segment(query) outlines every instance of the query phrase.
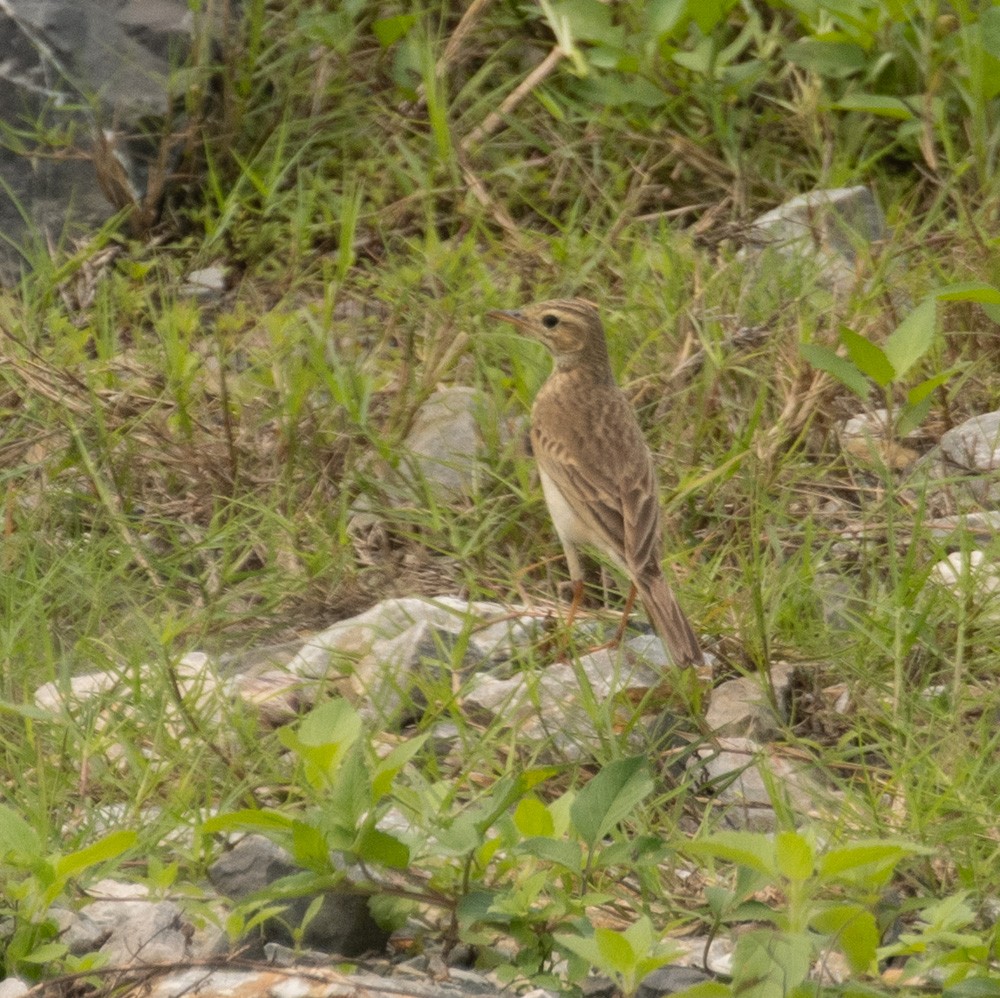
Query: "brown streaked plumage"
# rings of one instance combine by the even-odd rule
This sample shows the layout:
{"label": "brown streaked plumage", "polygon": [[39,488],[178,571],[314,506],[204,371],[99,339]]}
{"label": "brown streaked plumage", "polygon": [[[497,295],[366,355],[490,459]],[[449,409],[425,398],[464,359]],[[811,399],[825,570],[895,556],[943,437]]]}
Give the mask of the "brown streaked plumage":
{"label": "brown streaked plumage", "polygon": [[626,608],[626,616],[637,593],[675,664],[688,667],[704,660],[697,637],[664,577],[660,562],[662,544],[658,492],[652,457],[630,403],[613,379],[604,332],[596,307],[581,299],[548,300],[513,311],[492,311],[488,316],[506,321],[547,345],[555,360],[554,370],[536,397],[532,410],[530,438],[547,504],[565,553],[573,588],[572,618],[582,594],[583,570],[577,548],[583,544],[595,548],[628,574],[633,584]]}

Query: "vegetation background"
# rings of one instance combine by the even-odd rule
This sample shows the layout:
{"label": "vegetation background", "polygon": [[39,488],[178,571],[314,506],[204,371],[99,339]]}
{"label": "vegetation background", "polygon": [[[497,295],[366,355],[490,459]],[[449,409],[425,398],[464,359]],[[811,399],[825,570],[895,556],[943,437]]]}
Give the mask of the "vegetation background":
{"label": "vegetation background", "polygon": [[[529,462],[494,429],[523,414],[548,369],[543,350],[484,323],[486,309],[578,293],[602,303],[616,371],[635,402],[662,474],[671,555],[689,614],[719,653],[724,674],[764,675],[773,660],[816,662],[816,690],[841,683],[851,696],[847,714],[814,706],[786,733],[787,748],[811,756],[844,798],[836,817],[796,831],[791,816],[777,837],[718,832],[711,803],[636,769],[608,729],[593,752],[609,784],[588,793],[594,768],[538,769],[507,731],[476,729],[450,689],[431,689],[407,759],[386,776],[367,733],[340,718],[373,795],[358,819],[400,802],[439,852],[408,849],[403,866],[421,865],[446,916],[437,928],[485,946],[499,933],[517,940],[516,955],[497,959],[510,977],[572,988],[588,965],[603,968],[631,992],[643,971],[670,958],[664,932],[763,924],[738,953],[736,979],[700,994],[818,994],[805,974],[823,953],[847,953],[847,994],[899,993],[932,979],[948,996],[1000,994],[995,968],[998,792],[997,614],[971,582],[953,593],[932,584],[931,567],[950,550],[978,547],[994,562],[997,542],[935,535],[929,516],[978,508],[977,500],[924,464],[842,452],[835,430],[842,419],[880,405],[891,412],[888,440],[924,454],[947,428],[998,405],[1000,6],[933,0],[700,0],[420,3],[249,0],[242,24],[212,45],[207,26],[185,73],[183,127],[164,141],[183,150],[158,221],[135,205],[88,243],[36,253],[21,285],[0,293],[0,467],[4,488],[0,710],[2,886],[7,971],[38,974],[85,965],[61,949],[47,907],[109,870],[191,898],[215,847],[207,836],[182,846],[169,833],[265,797],[275,815],[299,815],[339,784],[337,765],[311,784],[282,761],[290,742],[234,707],[220,720],[183,710],[174,665],[189,650],[229,653],[296,638],[392,594],[456,592],[500,601],[553,600],[562,567]],[[892,237],[862,253],[854,286],[835,295],[809,260],[741,255],[749,220],[798,192],[868,183],[886,206]],[[489,474],[473,502],[448,506],[398,472],[407,459],[400,445],[419,407],[440,382],[482,389]],[[110,668],[139,710],[60,716],[33,705],[39,684]],[[906,370],[880,368],[873,351],[927,299]],[[365,564],[348,527],[361,506],[389,524],[383,559]],[[418,739],[442,716],[461,726],[461,764],[447,767]],[[230,288],[220,303],[185,294],[184,275],[212,263],[225,267]],[[886,884],[907,932],[883,940]],[[574,860],[524,842],[540,838],[577,848]],[[682,859],[701,871],[707,890],[675,876]],[[891,949],[910,962],[899,980],[883,972]],[[295,819],[333,842],[323,821]],[[107,806],[125,830],[106,834]],[[345,849],[375,848],[360,832]]]}

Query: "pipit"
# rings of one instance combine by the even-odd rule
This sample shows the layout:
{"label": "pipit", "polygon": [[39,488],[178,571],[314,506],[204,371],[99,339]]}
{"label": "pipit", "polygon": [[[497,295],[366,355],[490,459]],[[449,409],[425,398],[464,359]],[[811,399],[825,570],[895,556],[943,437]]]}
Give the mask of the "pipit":
{"label": "pipit", "polygon": [[653,626],[676,665],[689,666],[704,661],[698,639],[665,579],[660,562],[662,543],[657,483],[652,457],[630,403],[613,378],[603,327],[596,309],[583,299],[545,301],[512,311],[491,311],[488,316],[511,323],[524,333],[543,342],[554,356],[554,369],[536,397],[531,414],[530,440],[547,506],[563,548],[574,592],[568,617],[571,622],[582,598],[584,575],[578,547],[590,546],[607,557],[632,580],[618,638],[621,634],[637,593]]}

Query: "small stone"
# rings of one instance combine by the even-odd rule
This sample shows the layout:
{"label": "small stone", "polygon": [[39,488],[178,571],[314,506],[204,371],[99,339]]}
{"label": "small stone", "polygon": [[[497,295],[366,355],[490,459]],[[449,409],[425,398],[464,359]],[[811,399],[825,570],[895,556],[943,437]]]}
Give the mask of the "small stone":
{"label": "small stone", "polygon": [[8,977],[0,982],[0,998],[21,998],[29,992],[30,986],[19,978],[15,977]]}
{"label": "small stone", "polygon": [[[321,908],[305,929],[300,944],[309,948],[348,957],[384,949],[390,934],[376,923],[368,908],[369,893],[355,888],[346,879],[336,888],[321,892],[323,899]],[[259,834],[244,837],[230,852],[222,855],[208,870],[209,878],[220,894],[237,901],[285,877],[301,871],[286,851]],[[295,944],[289,927],[300,925],[317,892],[290,899],[282,917],[268,919],[262,927],[264,941],[289,946]]]}
{"label": "small stone", "polygon": [[481,394],[471,387],[456,386],[439,388],[426,400],[417,413],[403,445],[411,455],[419,478],[423,479],[441,501],[472,497],[479,491],[479,453],[483,445],[478,423],[483,405]]}
{"label": "small stone", "polygon": [[700,760],[693,760],[691,764],[702,766],[705,774],[705,791],[711,793],[724,807],[726,821],[731,827],[756,831],[773,831],[777,824],[771,796],[772,788],[783,796],[793,811],[803,817],[813,817],[836,797],[836,793],[820,785],[809,773],[806,762],[784,758],[778,751],[743,737],[717,738],[717,747],[699,749]]}
{"label": "small stone", "polygon": [[863,185],[846,188],[816,190],[794,197],[756,219],[751,226],[749,241],[755,247],[773,246],[796,255],[814,254],[837,255],[852,265],[856,258],[858,245],[881,241],[887,238],[888,232],[883,211],[871,190]]}
{"label": "small stone", "polygon": [[705,717],[707,726],[718,736],[744,736],[763,741],[774,737],[788,718],[788,696],[794,667],[785,662],[771,667],[771,680],[778,712],[771,703],[769,693],[758,677],[742,677],[724,682],[714,689]]}
{"label": "small stone", "polygon": [[695,967],[670,965],[658,969],[643,978],[636,992],[636,998],[659,998],[659,996],[676,994],[694,986],[714,979],[710,974]]}
{"label": "small stone", "polygon": [[1000,410],[975,416],[942,434],[940,446],[943,453],[954,465],[972,472],[987,472],[995,470],[1000,466]]}
{"label": "small stone", "polygon": [[125,966],[135,963],[176,963],[188,956],[189,927],[185,924],[181,910],[175,903],[167,902],[115,900],[94,902],[86,907],[85,912],[100,928],[110,927],[110,934],[99,950],[113,966]]}
{"label": "small stone", "polygon": [[224,266],[214,265],[209,267],[189,272],[185,283],[182,287],[182,293],[198,299],[217,299],[223,294],[226,288],[227,274]]}
{"label": "small stone", "polygon": [[967,552],[959,551],[953,552],[933,566],[931,578],[939,584],[958,594],[971,595],[982,603],[993,600],[1000,591],[1000,572],[993,561],[981,550],[974,550]]}

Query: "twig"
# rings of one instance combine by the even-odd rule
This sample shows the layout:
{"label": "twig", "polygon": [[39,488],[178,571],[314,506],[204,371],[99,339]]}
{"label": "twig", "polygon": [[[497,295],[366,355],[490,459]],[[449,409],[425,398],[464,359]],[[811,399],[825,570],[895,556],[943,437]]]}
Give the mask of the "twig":
{"label": "twig", "polygon": [[496,111],[492,112],[460,142],[460,148],[464,152],[500,128],[511,111],[537,86],[552,73],[558,64],[567,55],[560,45],[556,45],[549,53],[504,100]]}
{"label": "twig", "polygon": [[460,19],[458,24],[450,36],[444,51],[435,68],[435,75],[439,78],[444,75],[449,65],[453,60],[466,37],[470,32],[475,22],[490,0],[472,0]]}

